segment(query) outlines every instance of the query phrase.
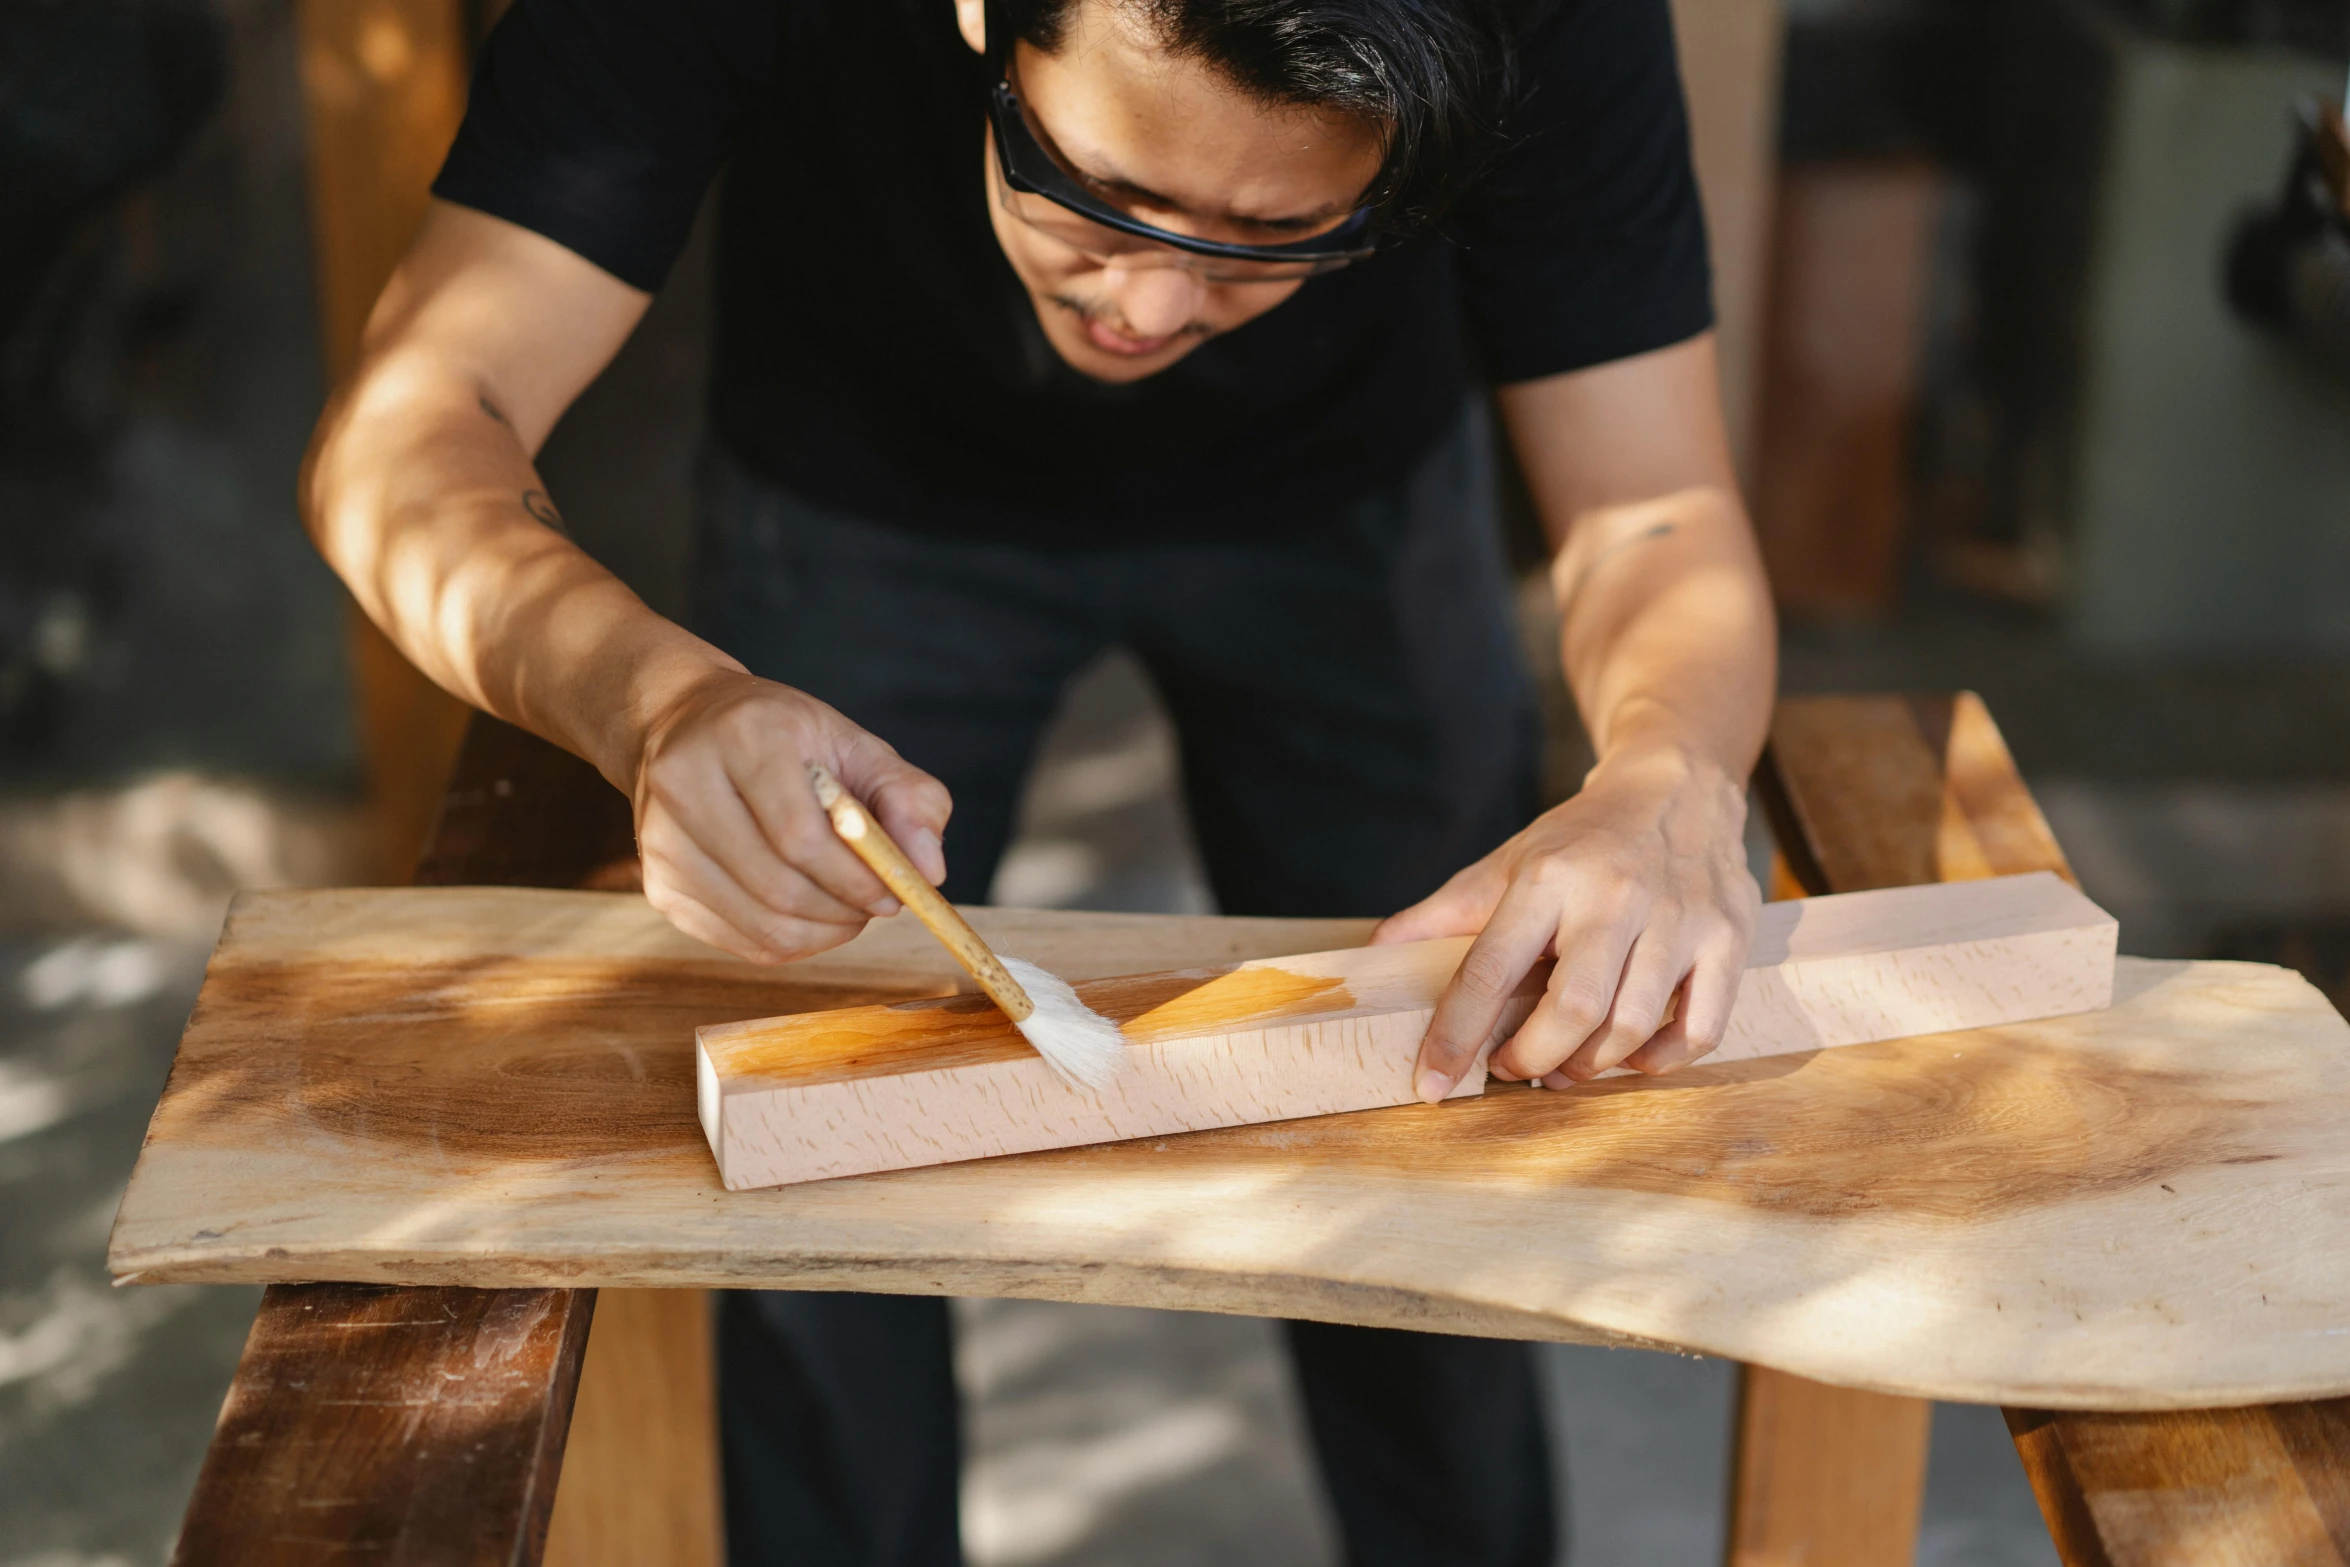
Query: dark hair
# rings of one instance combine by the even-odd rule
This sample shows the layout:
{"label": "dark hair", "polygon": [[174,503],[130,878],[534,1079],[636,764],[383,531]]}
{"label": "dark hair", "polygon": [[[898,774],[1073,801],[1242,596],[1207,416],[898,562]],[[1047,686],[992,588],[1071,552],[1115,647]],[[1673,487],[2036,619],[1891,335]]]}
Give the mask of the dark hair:
{"label": "dark hair", "polygon": [[[1358,119],[1377,129],[1383,144],[1383,164],[1367,195],[1382,228],[1397,233],[1426,227],[1483,168],[1499,145],[1513,88],[1513,43],[1502,0],[1111,0],[1144,18],[1171,49],[1209,64],[1242,89],[1267,101]],[[1072,0],[995,0],[1013,33],[1040,49],[1057,50]]]}

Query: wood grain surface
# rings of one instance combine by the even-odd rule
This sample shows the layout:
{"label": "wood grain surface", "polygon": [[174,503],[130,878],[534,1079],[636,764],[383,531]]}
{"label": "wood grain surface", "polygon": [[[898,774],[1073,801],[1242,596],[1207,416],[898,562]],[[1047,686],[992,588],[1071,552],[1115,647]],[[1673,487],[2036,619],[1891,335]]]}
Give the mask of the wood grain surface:
{"label": "wood grain surface", "polygon": [[[738,1190],[1136,1138],[1417,1104],[1412,1068],[1436,1005],[1470,944],[1459,937],[1085,982],[1077,992],[1088,1008],[1120,1025],[1128,1043],[1126,1070],[1100,1090],[1062,1080],[995,1008],[975,998],[915,1001],[706,1026],[697,1031],[697,1113],[727,1188]],[[1715,1059],[1725,1062],[2089,1011],[2112,999],[2116,922],[2061,879],[2044,873],[1950,885],[1887,889],[1773,905],[1763,910],[1729,1027]],[[1529,975],[1500,1017],[1486,1051],[1517,1029],[1549,981],[1546,965]],[[1481,1051],[1451,1097],[1483,1092],[1486,1054]]]}
{"label": "wood grain surface", "polygon": [[[837,953],[780,971],[699,950],[631,897],[492,888],[250,895],[232,917],[118,1220],[111,1257],[118,1274],[161,1279],[349,1278],[484,1285],[742,1283],[1105,1300],[1499,1333],[1666,1342],[1883,1390],[2040,1405],[2155,1407],[2350,1390],[2350,1345],[2328,1334],[2350,1262],[2336,1129],[2350,1105],[2350,1028],[2298,977],[2258,965],[2124,963],[2110,1013],[1595,1084],[1574,1093],[1490,1092],[1482,1099],[734,1194],[720,1188],[693,1116],[689,1034],[697,1022],[839,1003],[882,987],[953,989],[958,972],[921,930],[887,921]],[[978,911],[988,938],[1067,973],[1232,957],[1251,941],[1327,949],[1342,926]]]}
{"label": "wood grain surface", "polygon": [[554,1497],[575,1380],[595,1298],[592,1292],[561,1290],[416,1290],[336,1283],[269,1291],[200,1474],[173,1560],[177,1567],[268,1567],[353,1559],[406,1567],[505,1567],[537,1561]]}

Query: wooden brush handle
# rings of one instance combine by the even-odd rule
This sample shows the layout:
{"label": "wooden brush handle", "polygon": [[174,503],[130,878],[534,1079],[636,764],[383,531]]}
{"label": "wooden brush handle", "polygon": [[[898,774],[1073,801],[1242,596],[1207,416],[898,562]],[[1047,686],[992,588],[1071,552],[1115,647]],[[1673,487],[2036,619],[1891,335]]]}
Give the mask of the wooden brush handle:
{"label": "wooden brush handle", "polygon": [[910,862],[901,849],[858,800],[821,765],[811,762],[807,769],[815,791],[840,838],[947,949],[1015,1024],[1027,1019],[1035,1010],[1033,1002],[984,940]]}

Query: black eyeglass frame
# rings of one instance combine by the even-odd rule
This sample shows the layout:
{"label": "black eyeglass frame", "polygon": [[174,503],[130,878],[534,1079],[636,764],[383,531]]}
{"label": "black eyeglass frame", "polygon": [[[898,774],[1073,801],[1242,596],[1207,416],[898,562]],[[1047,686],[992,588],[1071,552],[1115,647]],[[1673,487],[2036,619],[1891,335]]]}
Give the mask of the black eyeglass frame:
{"label": "black eyeglass frame", "polygon": [[[1008,80],[1000,78],[989,92],[988,106],[1000,177],[1011,190],[1042,198],[1104,228],[1200,257],[1236,262],[1337,267],[1370,257],[1378,248],[1378,237],[1371,232],[1372,209],[1359,208],[1334,229],[1301,241],[1273,246],[1235,244],[1178,233],[1135,219],[1092,194],[1066,170],[1037,139]],[[988,19],[991,34],[1000,23],[1000,11],[990,5]]]}

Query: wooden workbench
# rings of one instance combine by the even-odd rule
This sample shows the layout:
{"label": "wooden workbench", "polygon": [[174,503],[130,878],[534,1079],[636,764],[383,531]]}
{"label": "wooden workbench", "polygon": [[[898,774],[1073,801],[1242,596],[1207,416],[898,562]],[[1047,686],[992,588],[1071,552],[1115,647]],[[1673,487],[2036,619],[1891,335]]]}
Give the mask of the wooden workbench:
{"label": "wooden workbench", "polygon": [[[181,1560],[300,1561],[361,1549],[387,1560],[535,1561],[549,1508],[591,1297],[573,1290],[478,1291],[282,1286],[271,1289],[190,1513]],[[2330,1404],[2214,1415],[2011,1417],[2069,1562],[2215,1561],[2214,1539],[2244,1539],[2247,1561],[2333,1561],[2309,1553],[2345,1515],[2322,1460],[2339,1443],[2340,1409]],[[1791,703],[1781,714],[1768,790],[1805,886],[1846,888],[2062,865],[1979,705],[1954,702]],[[1906,1561],[1923,1469],[1924,1405],[1912,1399],[1846,1392],[1778,1373],[1752,1373],[1743,1399],[1734,1561]],[[505,730],[478,728],[437,841],[441,879],[563,883],[625,857],[625,821],[600,783]],[[576,830],[600,810],[603,836]]]}

